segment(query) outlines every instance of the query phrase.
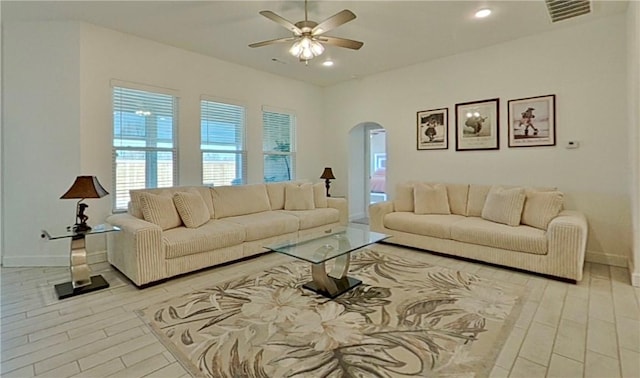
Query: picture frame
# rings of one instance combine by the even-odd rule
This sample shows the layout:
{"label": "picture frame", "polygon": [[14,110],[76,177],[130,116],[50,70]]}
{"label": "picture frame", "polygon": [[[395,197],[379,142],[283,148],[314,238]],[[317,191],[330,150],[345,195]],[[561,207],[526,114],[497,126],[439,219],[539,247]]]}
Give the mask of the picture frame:
{"label": "picture frame", "polygon": [[456,112],[456,151],[485,150],[499,150],[499,98],[489,99],[455,104]]}
{"label": "picture frame", "polygon": [[448,149],[448,108],[439,108],[441,109],[436,109],[421,111],[417,111],[417,150],[435,150]]}
{"label": "picture frame", "polygon": [[555,94],[551,95],[540,96],[509,100],[508,103],[508,146],[511,148],[523,147],[556,146],[556,131]]}

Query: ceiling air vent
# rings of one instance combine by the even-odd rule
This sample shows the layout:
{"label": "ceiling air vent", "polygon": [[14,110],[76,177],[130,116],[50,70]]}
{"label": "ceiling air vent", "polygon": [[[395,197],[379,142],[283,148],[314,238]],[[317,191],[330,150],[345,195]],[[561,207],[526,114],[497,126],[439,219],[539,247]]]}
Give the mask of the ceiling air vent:
{"label": "ceiling air vent", "polygon": [[570,18],[590,13],[591,11],[590,0],[545,0],[552,22],[558,22]]}

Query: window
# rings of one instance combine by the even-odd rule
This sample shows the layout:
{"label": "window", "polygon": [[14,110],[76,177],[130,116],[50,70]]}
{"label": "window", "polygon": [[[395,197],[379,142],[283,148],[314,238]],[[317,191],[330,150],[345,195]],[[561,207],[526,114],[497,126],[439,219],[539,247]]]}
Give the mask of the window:
{"label": "window", "polygon": [[295,115],[280,111],[272,111],[263,109],[263,144],[264,166],[264,182],[270,182],[289,181],[295,179]]}
{"label": "window", "polygon": [[175,139],[177,98],[172,95],[122,87],[113,86],[113,180],[115,187],[113,191],[114,210],[126,210],[129,199],[129,190],[134,189],[170,187],[175,185],[177,174],[176,170],[177,144]]}
{"label": "window", "polygon": [[201,100],[201,140],[202,162],[202,181],[204,185],[239,185],[246,183],[246,153],[244,149],[245,121],[245,108],[242,106],[206,100]]}

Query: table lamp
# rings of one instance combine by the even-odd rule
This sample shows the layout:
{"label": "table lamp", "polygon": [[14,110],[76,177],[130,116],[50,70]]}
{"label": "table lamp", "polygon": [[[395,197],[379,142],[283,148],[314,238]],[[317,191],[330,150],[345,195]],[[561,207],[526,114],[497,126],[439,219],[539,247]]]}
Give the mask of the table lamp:
{"label": "table lamp", "polygon": [[76,211],[76,222],[72,230],[78,232],[83,232],[91,230],[91,227],[87,224],[88,216],[83,213],[88,206],[88,205],[81,202],[87,198],[100,198],[109,194],[101,185],[96,176],[78,176],[70,188],[59,199],[80,199],[77,204]]}
{"label": "table lamp", "polygon": [[331,179],[335,179],[335,177],[330,167],[325,167],[323,172],[321,176],[320,177],[321,179],[325,179],[326,195],[328,197],[330,197],[329,191],[330,187],[330,181]]}

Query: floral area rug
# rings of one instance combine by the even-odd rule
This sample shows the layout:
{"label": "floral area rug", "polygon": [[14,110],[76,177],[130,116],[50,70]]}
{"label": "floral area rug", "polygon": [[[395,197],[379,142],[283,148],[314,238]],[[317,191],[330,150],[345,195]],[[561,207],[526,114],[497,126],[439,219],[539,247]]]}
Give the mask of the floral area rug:
{"label": "floral area rug", "polygon": [[243,277],[171,299],[139,311],[139,315],[146,321],[161,340],[193,375],[212,377],[411,377],[415,376],[462,377],[487,376],[520,311],[523,300],[522,287],[479,277],[475,275],[365,249],[352,255],[350,275],[362,280],[363,284],[333,300],[328,299],[300,287],[310,279],[310,265],[300,261],[269,269],[257,275]]}

